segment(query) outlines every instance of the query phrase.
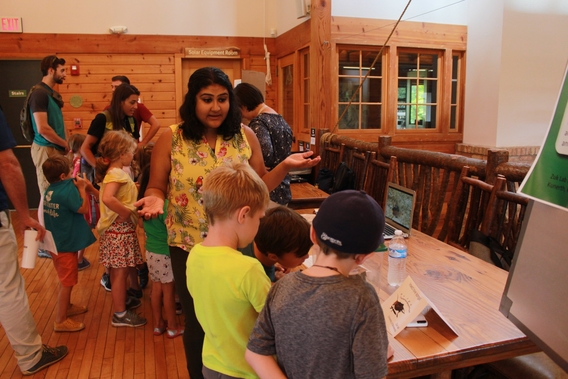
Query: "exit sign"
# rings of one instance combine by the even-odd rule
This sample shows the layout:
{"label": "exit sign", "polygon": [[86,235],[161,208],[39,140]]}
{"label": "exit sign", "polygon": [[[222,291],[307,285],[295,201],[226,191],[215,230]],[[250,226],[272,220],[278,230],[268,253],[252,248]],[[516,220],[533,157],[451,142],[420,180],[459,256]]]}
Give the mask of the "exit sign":
{"label": "exit sign", "polygon": [[21,17],[1,17],[0,20],[0,32],[7,33],[22,33],[23,31],[22,25],[22,21]]}

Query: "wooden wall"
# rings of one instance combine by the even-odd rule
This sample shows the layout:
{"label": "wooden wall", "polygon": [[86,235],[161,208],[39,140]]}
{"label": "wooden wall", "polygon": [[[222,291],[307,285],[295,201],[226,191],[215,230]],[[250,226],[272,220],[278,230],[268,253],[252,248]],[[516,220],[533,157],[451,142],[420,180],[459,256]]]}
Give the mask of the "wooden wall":
{"label": "wooden wall", "polygon": [[[59,89],[66,103],[63,111],[66,125],[71,133],[75,132],[86,133],[91,120],[111,101],[110,78],[118,74],[126,74],[140,90],[142,100],[157,117],[163,128],[177,121],[177,109],[181,103],[181,90],[187,83],[181,83],[181,58],[186,47],[223,47],[234,46],[240,48],[241,68],[247,70],[266,71],[263,45],[265,41],[271,54],[271,70],[274,84],[267,86],[266,103],[278,111],[278,59],[291,55],[298,57],[298,51],[309,46],[312,52],[311,67],[322,65],[313,54],[314,49],[321,45],[331,49],[330,66],[323,75],[330,82],[325,86],[311,78],[311,115],[307,120],[302,117],[293,121],[299,138],[306,139],[310,136],[302,131],[321,126],[332,129],[337,121],[337,45],[359,45],[379,46],[383,44],[395,21],[389,20],[357,19],[341,17],[330,17],[329,23],[325,21],[325,28],[330,28],[331,36],[313,46],[314,28],[312,18],[276,38],[224,37],[136,35],[32,34],[0,34],[0,59],[35,59],[55,53],[66,59],[69,64],[80,64],[80,76],[68,76],[66,82]],[[449,52],[466,50],[467,30],[465,26],[412,22],[402,22],[388,44],[392,51],[399,47],[431,48]],[[449,132],[446,128],[435,131],[399,132],[392,126],[395,109],[385,118],[383,128],[379,131],[337,131],[353,138],[375,142],[381,134],[393,135],[393,145],[448,152],[455,152],[455,144],[463,141],[462,130]],[[74,108],[68,103],[73,94],[83,97],[83,104],[78,108]],[[394,72],[396,61],[392,53],[388,60],[389,73]],[[74,118],[82,118],[83,129],[74,129]],[[294,106],[296,114],[301,115],[301,105],[298,101]],[[296,71],[294,77],[296,81],[301,78]],[[295,92],[300,88],[295,83]],[[447,89],[443,96],[449,96]],[[388,107],[397,106],[392,102]]]}
{"label": "wooden wall", "polygon": [[[241,65],[242,69],[266,72],[263,38],[233,37],[164,36],[130,35],[19,34],[0,34],[0,59],[40,59],[45,55],[56,54],[66,60],[68,69],[71,64],[79,64],[80,76],[71,76],[69,71],[65,83],[58,88],[65,101],[63,112],[65,124],[70,133],[86,133],[92,119],[109,104],[112,94],[110,84],[111,77],[117,75],[126,75],[141,92],[141,100],[155,115],[163,128],[177,122],[177,104],[181,104],[183,99],[179,99],[182,89],[188,83],[181,83],[181,61],[185,47],[223,47],[234,46],[240,49]],[[277,102],[276,58],[271,63],[271,70],[274,78],[272,86],[267,86],[266,103],[276,108]],[[70,105],[71,96],[80,96],[84,102],[77,108]],[[81,118],[83,126],[80,130],[74,128],[74,118]],[[268,50],[274,52],[274,39],[266,39]]]}

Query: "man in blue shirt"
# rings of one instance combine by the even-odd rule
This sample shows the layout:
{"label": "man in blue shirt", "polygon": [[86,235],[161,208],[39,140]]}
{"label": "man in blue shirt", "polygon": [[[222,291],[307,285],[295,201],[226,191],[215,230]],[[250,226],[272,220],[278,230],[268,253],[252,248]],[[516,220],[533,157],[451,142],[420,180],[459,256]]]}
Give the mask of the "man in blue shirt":
{"label": "man in blue shirt", "polygon": [[0,107],[0,249],[2,260],[0,267],[0,323],[3,327],[13,349],[20,368],[24,375],[31,375],[67,356],[68,350],[66,346],[51,347],[43,345],[32,314],[29,308],[24,279],[20,273],[18,263],[18,247],[8,210],[8,197],[15,208],[22,231],[26,228],[33,228],[37,230],[39,240],[43,239],[46,229],[30,216],[27,202],[25,181],[19,163],[12,150],[16,143],[8,127],[5,116]]}

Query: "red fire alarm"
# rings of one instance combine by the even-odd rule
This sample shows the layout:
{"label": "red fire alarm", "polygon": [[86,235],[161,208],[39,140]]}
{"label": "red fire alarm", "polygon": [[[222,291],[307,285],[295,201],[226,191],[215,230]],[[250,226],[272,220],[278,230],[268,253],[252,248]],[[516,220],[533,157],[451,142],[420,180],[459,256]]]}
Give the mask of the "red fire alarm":
{"label": "red fire alarm", "polygon": [[80,73],[79,65],[74,64],[70,66],[71,75],[74,76],[78,76]]}

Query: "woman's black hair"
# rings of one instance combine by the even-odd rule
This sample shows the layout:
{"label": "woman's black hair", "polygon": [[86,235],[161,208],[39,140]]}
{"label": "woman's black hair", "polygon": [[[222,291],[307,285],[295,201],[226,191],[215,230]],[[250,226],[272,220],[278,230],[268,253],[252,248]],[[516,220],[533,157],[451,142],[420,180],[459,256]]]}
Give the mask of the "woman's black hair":
{"label": "woman's black hair", "polygon": [[140,95],[139,90],[135,86],[128,84],[124,83],[115,88],[113,94],[109,110],[111,117],[113,125],[113,130],[123,130],[124,116],[125,116],[122,109],[122,102],[128,99],[132,95]]}
{"label": "woman's black hair", "polygon": [[223,140],[230,140],[240,132],[241,124],[241,113],[236,101],[231,83],[227,75],[221,69],[214,67],[205,67],[197,70],[192,74],[188,82],[188,90],[183,103],[179,110],[182,121],[180,128],[182,129],[184,138],[197,142],[201,141],[206,130],[206,126],[201,123],[198,119],[195,112],[197,94],[204,88],[213,84],[217,84],[227,89],[229,96],[229,110],[225,119],[218,129],[218,133],[223,136]]}
{"label": "woman's black hair", "polygon": [[248,83],[240,83],[235,87],[234,91],[235,97],[239,107],[245,107],[249,111],[253,110],[260,104],[264,103],[264,99],[262,94],[260,90],[252,84]]}

